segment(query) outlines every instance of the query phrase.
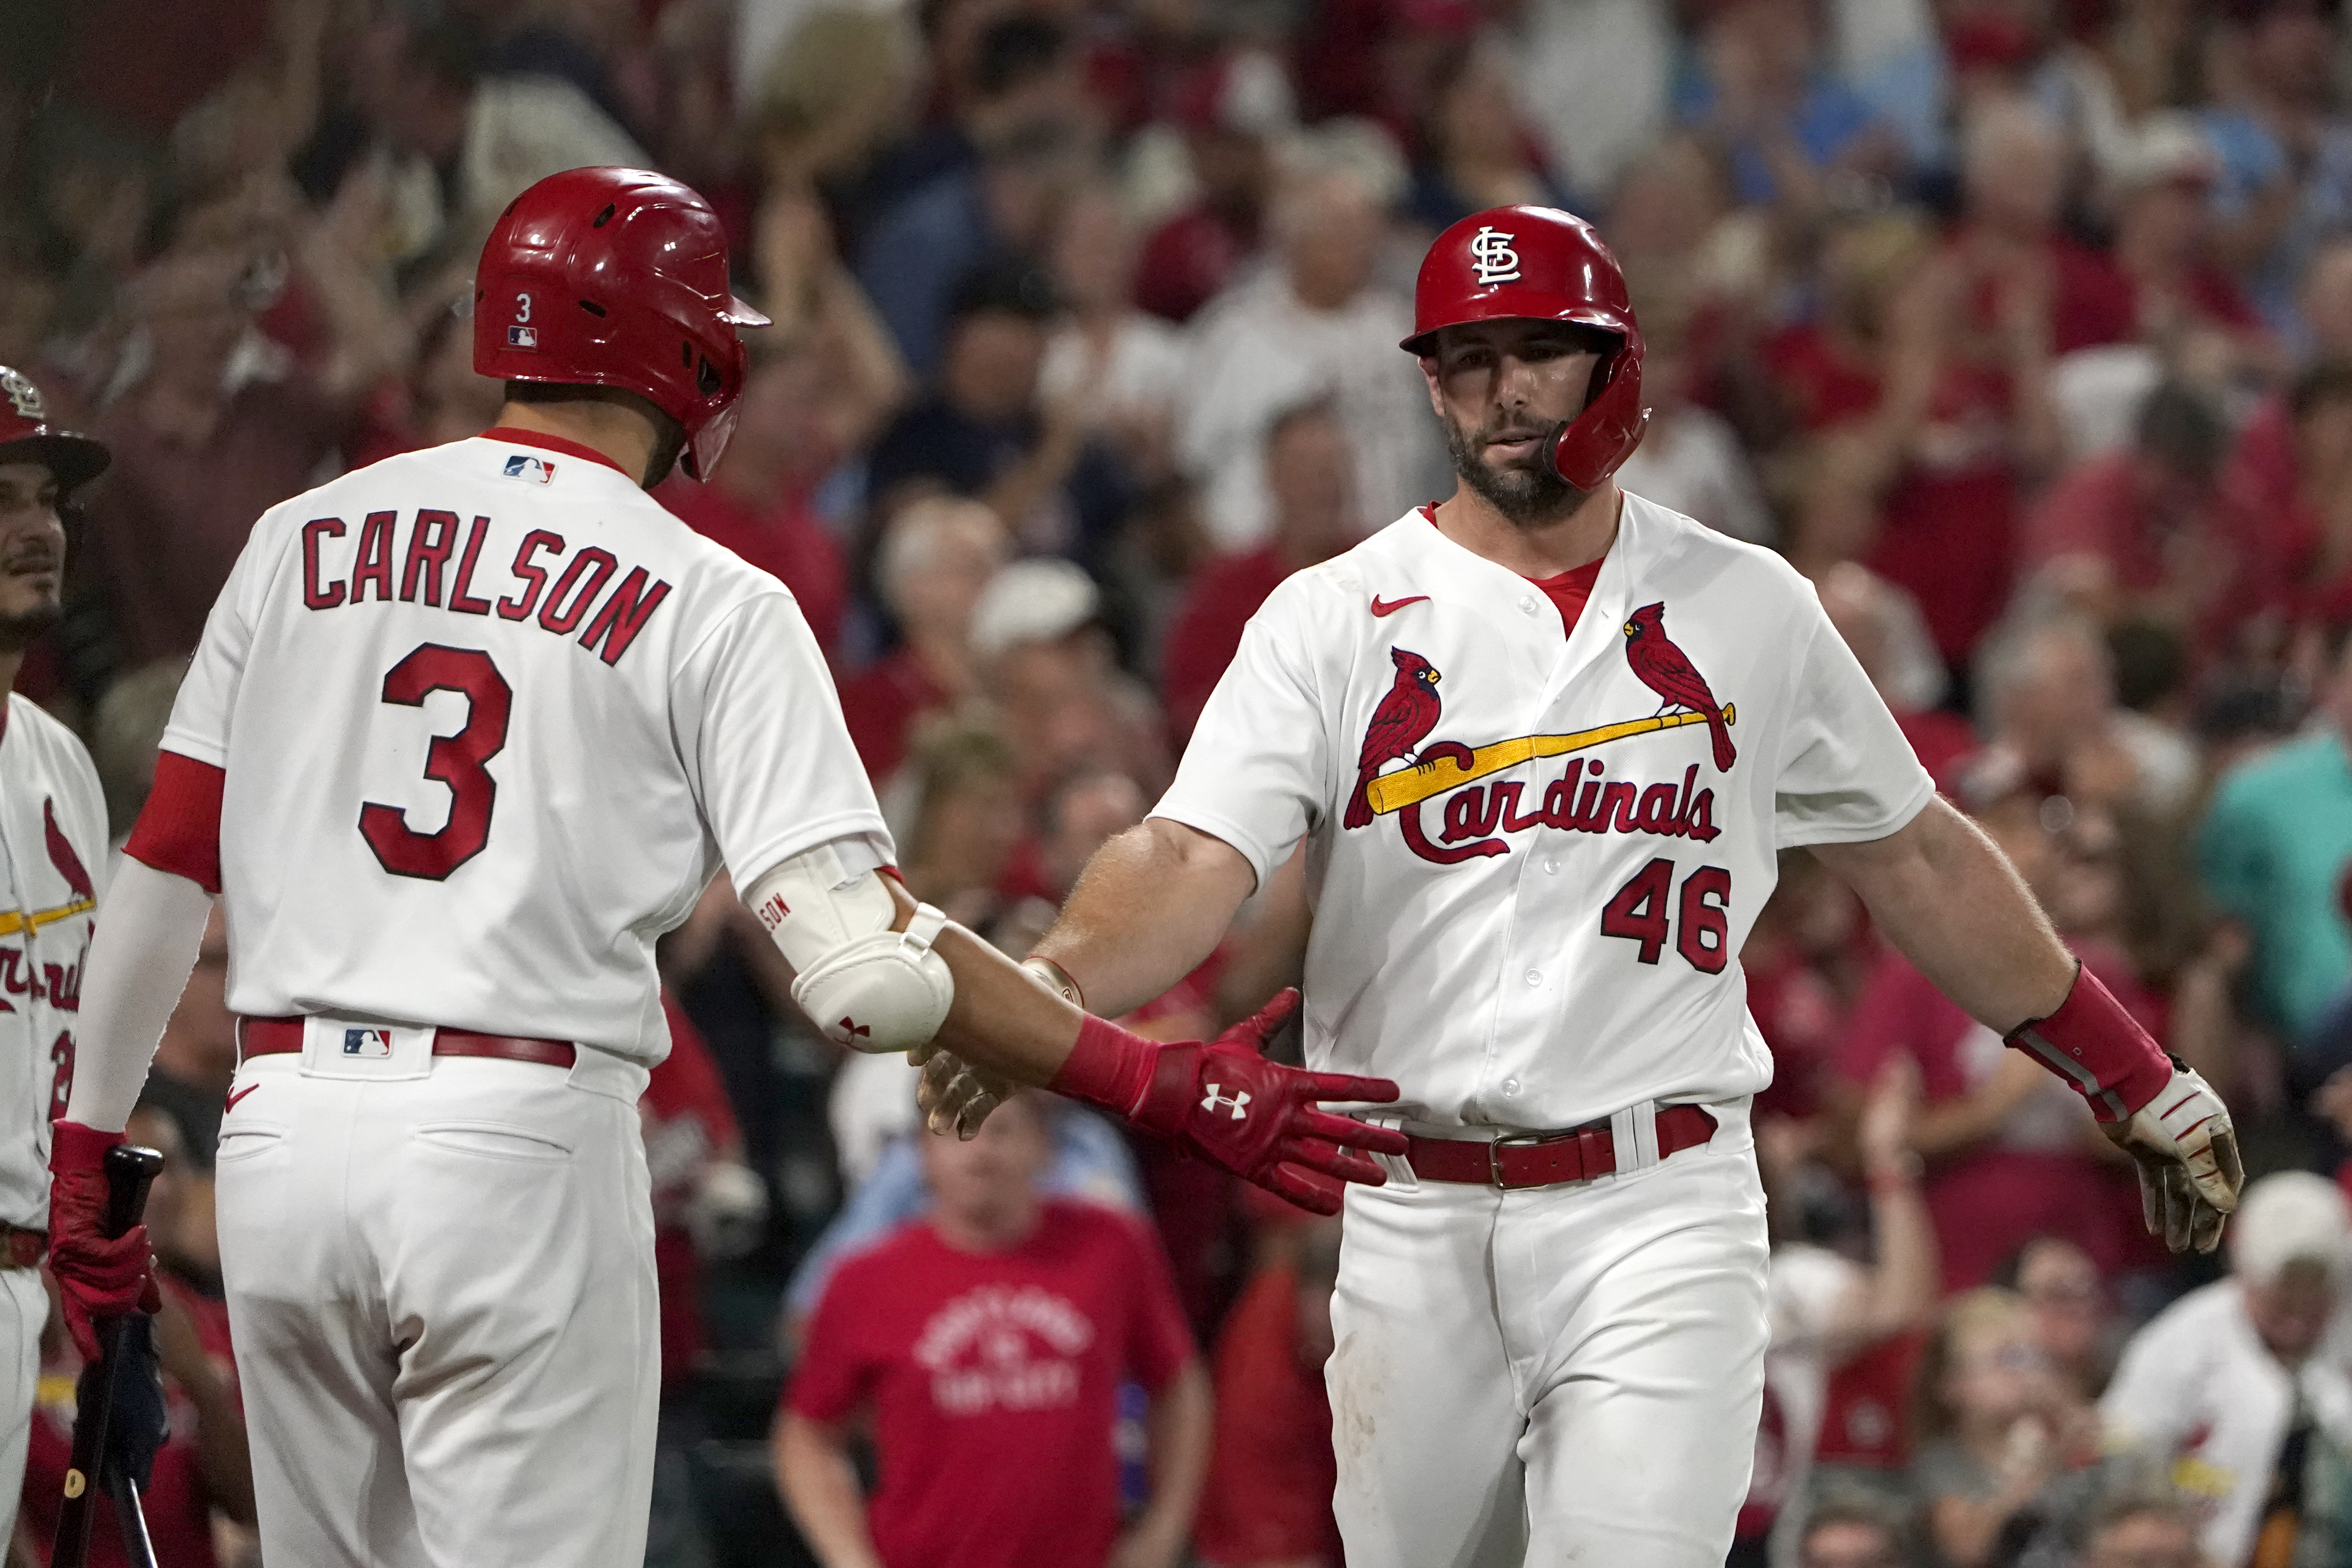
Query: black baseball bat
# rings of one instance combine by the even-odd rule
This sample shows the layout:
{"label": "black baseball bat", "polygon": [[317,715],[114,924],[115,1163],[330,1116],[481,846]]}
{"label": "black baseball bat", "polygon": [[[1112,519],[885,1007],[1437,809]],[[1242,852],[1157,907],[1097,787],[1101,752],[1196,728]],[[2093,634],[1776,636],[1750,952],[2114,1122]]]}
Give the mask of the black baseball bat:
{"label": "black baseball bat", "polygon": [[[94,1409],[78,1409],[61,1510],[51,1554],[52,1568],[85,1568],[89,1542],[91,1500],[103,1468],[115,1397],[119,1360],[114,1352],[123,1331],[123,1318],[99,1319],[94,1325],[100,1348],[100,1386],[104,1392]],[[102,1162],[109,1190],[102,1228],[109,1238],[119,1237],[140,1223],[151,1184],[163,1164],[163,1156],[153,1149],[121,1143],[108,1150]],[[108,1479],[127,1553],[135,1568],[155,1568],[135,1482],[128,1475]]]}

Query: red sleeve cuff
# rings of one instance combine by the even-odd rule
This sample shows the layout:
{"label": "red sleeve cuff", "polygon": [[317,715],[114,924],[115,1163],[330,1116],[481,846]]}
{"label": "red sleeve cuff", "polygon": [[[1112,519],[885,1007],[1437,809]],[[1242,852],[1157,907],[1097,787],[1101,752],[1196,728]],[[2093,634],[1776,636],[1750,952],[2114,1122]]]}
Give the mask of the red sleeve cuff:
{"label": "red sleeve cuff", "polygon": [[186,878],[216,897],[221,889],[219,837],[225,770],[169,751],[159,752],[153,785],[125,847],[125,854],[153,868]]}
{"label": "red sleeve cuff", "polygon": [[2079,964],[2075,982],[2059,1010],[2043,1018],[2028,1021],[2006,1036],[2006,1043],[2036,1058],[2085,1099],[2098,1121],[2126,1121],[2158,1094],[2174,1071],[2169,1058],[2089,969]]}

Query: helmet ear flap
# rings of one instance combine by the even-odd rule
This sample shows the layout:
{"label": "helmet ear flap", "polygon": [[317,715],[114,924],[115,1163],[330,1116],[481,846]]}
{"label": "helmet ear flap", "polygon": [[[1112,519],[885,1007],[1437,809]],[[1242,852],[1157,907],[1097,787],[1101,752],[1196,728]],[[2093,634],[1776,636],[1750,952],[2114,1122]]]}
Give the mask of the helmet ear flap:
{"label": "helmet ear flap", "polygon": [[1596,490],[1637,447],[1649,423],[1650,411],[1643,405],[1640,371],[1643,347],[1637,329],[1629,328],[1622,344],[1602,368],[1607,381],[1578,416],[1568,424],[1554,445],[1551,463],[1563,481],[1583,491]]}

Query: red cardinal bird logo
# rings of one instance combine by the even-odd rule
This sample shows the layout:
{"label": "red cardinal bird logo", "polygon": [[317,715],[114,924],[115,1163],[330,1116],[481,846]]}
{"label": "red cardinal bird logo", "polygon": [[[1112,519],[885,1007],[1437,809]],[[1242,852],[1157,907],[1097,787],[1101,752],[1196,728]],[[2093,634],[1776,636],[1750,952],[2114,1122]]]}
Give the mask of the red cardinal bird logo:
{"label": "red cardinal bird logo", "polygon": [[1350,828],[1370,826],[1374,816],[1366,790],[1386,762],[1413,756],[1415,749],[1432,731],[1441,716],[1441,703],[1435,690],[1442,675],[1424,657],[1401,647],[1391,647],[1391,658],[1398,670],[1392,685],[1378,704],[1369,724],[1359,760],[1359,776],[1343,816],[1344,826]]}
{"label": "red cardinal bird logo", "polygon": [[45,799],[44,807],[47,848],[53,863],[77,899],[94,899],[94,886],[77,853],[58,823],[52,799]]}
{"label": "red cardinal bird logo", "polygon": [[1636,608],[1623,626],[1628,665],[1643,684],[1664,700],[1661,710],[1676,706],[1705,716],[1712,739],[1714,763],[1719,772],[1729,772],[1737,757],[1722,708],[1706,680],[1685,655],[1667,636],[1663,626],[1663,602]]}

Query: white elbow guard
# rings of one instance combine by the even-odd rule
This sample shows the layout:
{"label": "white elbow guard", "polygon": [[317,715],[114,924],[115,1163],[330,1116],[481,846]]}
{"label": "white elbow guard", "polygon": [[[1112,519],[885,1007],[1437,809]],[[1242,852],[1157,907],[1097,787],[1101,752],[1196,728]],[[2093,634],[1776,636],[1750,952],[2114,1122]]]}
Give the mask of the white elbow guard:
{"label": "white elbow guard", "polygon": [[768,872],[745,897],[796,973],[792,998],[835,1043],[866,1053],[901,1052],[929,1042],[946,1018],[955,994],[951,972],[932,945],[947,917],[931,905],[919,905],[904,931],[892,931],[896,904],[877,872],[866,869],[848,876],[831,845],[794,857]]}

